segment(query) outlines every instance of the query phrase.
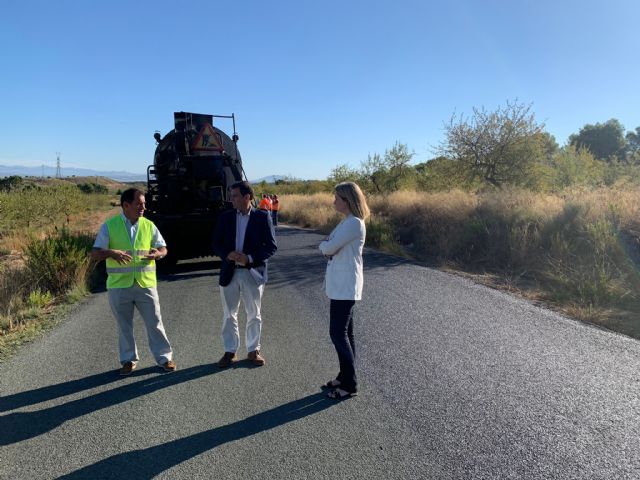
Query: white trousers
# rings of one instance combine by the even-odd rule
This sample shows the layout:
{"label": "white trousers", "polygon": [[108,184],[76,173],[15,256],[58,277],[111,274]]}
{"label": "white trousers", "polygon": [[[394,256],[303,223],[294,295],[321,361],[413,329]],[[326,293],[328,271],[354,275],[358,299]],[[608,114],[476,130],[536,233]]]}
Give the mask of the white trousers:
{"label": "white trousers", "polygon": [[161,365],[172,359],[173,353],[165,332],[162,321],[157,288],[144,288],[135,283],[131,288],[116,288],[108,290],[109,303],[118,325],[120,363],[135,362],[139,360],[138,351],[133,332],[134,305],[137,308],[145,323],[148,338],[149,346],[157,364]]}
{"label": "white trousers", "polygon": [[224,287],[220,286],[220,290],[223,309],[222,339],[225,352],[237,352],[240,340],[238,324],[238,314],[241,297],[244,303],[247,319],[245,337],[247,352],[260,349],[260,340],[262,323],[261,314],[261,299],[264,289],[264,285],[259,285],[251,275],[248,269],[236,269],[230,284]]}

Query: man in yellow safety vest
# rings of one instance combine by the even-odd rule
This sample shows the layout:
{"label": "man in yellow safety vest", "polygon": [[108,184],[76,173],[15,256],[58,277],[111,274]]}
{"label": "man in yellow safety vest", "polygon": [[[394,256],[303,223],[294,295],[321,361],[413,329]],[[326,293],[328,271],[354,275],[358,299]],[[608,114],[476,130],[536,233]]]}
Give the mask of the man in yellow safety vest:
{"label": "man in yellow safety vest", "polygon": [[122,212],[107,220],[101,227],[90,256],[97,261],[106,260],[108,297],[112,311],[117,321],[119,335],[120,375],[129,375],[134,370],[139,359],[133,331],[134,304],[143,318],[148,334],[150,349],[158,365],[165,371],[172,372],[177,368],[173,360],[173,352],[166,335],[162,321],[157,288],[155,261],[167,255],[166,243],[154,223],[143,217],[145,206],[144,192],[131,188],[123,192],[120,200]]}

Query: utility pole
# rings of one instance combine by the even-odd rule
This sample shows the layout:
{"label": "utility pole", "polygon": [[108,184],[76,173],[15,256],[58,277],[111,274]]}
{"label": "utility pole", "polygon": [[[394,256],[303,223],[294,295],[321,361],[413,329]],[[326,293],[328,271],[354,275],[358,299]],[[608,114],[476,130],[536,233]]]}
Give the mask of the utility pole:
{"label": "utility pole", "polygon": [[60,156],[60,152],[56,152],[57,159],[56,170],[56,178],[60,179],[61,177],[61,171]]}

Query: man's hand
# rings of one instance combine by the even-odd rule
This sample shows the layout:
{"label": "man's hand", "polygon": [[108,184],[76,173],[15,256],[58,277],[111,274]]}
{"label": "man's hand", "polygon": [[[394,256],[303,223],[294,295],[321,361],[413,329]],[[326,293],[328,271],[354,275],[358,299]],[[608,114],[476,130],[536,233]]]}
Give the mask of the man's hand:
{"label": "man's hand", "polygon": [[144,257],[142,257],[148,260],[155,260],[160,256],[158,250],[154,248],[151,248],[148,252]]}
{"label": "man's hand", "polygon": [[132,260],[132,256],[125,251],[119,250],[111,250],[111,258],[122,264],[130,262]]}
{"label": "man's hand", "polygon": [[148,260],[158,260],[163,257],[166,256],[166,247],[164,247],[159,249],[153,248],[151,248],[148,252],[143,258],[147,259]]}
{"label": "man's hand", "polygon": [[228,254],[227,259],[227,260],[235,262],[235,263],[243,266],[247,266],[249,262],[249,260],[248,256],[241,252],[237,251],[233,251]]}

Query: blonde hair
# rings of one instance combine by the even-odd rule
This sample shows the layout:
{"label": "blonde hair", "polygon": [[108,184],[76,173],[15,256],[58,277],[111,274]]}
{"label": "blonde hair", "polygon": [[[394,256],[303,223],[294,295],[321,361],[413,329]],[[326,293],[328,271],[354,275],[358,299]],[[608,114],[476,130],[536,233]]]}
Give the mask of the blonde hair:
{"label": "blonde hair", "polygon": [[357,217],[364,220],[369,216],[370,211],[363,193],[358,185],[352,182],[342,182],[335,186],[335,193],[346,202],[350,212]]}

